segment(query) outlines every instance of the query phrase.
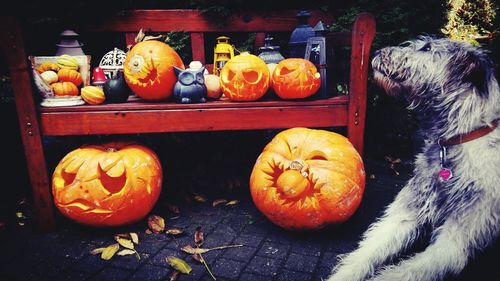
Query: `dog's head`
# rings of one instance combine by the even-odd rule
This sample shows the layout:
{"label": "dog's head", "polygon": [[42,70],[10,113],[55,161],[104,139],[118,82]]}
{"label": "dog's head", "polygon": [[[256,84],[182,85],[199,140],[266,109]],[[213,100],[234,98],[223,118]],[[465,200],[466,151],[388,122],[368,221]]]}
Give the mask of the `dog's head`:
{"label": "dog's head", "polygon": [[[469,118],[491,120],[491,116],[480,115],[477,110],[488,110],[487,108],[479,109],[484,105],[492,102],[496,104],[500,103],[497,83],[493,75],[493,65],[486,51],[468,43],[442,38],[438,39],[422,35],[415,40],[405,42],[397,46],[383,48],[377,51],[372,61],[375,81],[390,95],[403,95],[408,99],[412,107],[425,111],[427,115],[432,116],[433,121],[450,120],[458,118]],[[490,115],[498,114],[498,105],[493,108],[490,104]],[[466,126],[465,131],[475,125],[471,123]],[[451,124],[443,124],[444,127]],[[475,118],[468,115],[475,115]]]}
{"label": "dog's head", "polygon": [[447,89],[458,84],[462,87],[473,87],[480,95],[487,94],[487,86],[493,66],[485,51],[468,43],[443,38],[437,39],[426,36],[420,36],[416,40],[404,42],[398,46],[384,48],[377,51],[372,62],[375,80],[391,95],[396,95],[403,92],[415,97],[425,97],[429,94],[436,94],[445,90],[452,93],[453,89]]}

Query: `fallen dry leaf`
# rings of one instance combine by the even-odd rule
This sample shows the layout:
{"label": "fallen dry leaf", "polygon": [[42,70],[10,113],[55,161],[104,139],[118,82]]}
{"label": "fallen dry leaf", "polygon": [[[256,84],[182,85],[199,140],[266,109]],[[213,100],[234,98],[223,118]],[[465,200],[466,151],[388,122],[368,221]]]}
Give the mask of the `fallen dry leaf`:
{"label": "fallen dry leaf", "polygon": [[148,225],[151,231],[155,233],[159,233],[164,231],[165,229],[165,222],[163,218],[159,216],[155,215],[152,215],[148,217]]}
{"label": "fallen dry leaf", "polygon": [[139,238],[137,233],[132,232],[130,233],[129,234],[131,238],[133,243],[137,245],[139,244]]}
{"label": "fallen dry leaf", "polygon": [[97,248],[90,251],[90,254],[95,255],[100,254],[104,251],[105,247],[100,247],[102,248]]}
{"label": "fallen dry leaf", "polygon": [[228,201],[225,199],[216,199],[218,200],[214,200],[212,204],[213,206],[214,207],[218,205],[227,203]]}
{"label": "fallen dry leaf", "polygon": [[176,270],[184,274],[189,274],[192,270],[191,266],[181,259],[173,256],[170,256],[166,258],[166,262],[170,265]]}
{"label": "fallen dry leaf", "polygon": [[202,203],[206,202],[208,200],[203,196],[199,195],[195,195],[193,198],[195,199],[195,201]]}
{"label": "fallen dry leaf", "polygon": [[128,249],[124,249],[120,251],[116,254],[119,256],[121,256],[132,255],[136,253],[134,250]]}
{"label": "fallen dry leaf", "polygon": [[232,200],[226,203],[227,206],[234,205],[238,204],[239,202],[239,200]]}
{"label": "fallen dry leaf", "polygon": [[104,260],[110,260],[116,253],[119,249],[119,244],[117,243],[112,245],[111,245],[107,247],[103,250],[101,254],[101,258]]}
{"label": "fallen dry leaf", "polygon": [[151,235],[152,233],[153,232],[149,229],[146,229],[145,232],[146,235]]}
{"label": "fallen dry leaf", "polygon": [[197,247],[201,246],[203,244],[204,240],[204,236],[202,231],[201,230],[201,226],[198,226],[196,229],[194,236],[194,242]]}
{"label": "fallen dry leaf", "polygon": [[115,240],[123,247],[129,249],[134,249],[134,242],[133,244],[132,240],[126,239],[118,235],[115,235]]}
{"label": "fallen dry leaf", "polygon": [[192,257],[194,260],[200,263],[203,263],[203,259],[202,259],[201,255],[197,254],[193,254]]}
{"label": "fallen dry leaf", "polygon": [[180,272],[178,271],[174,271],[172,274],[171,279],[170,277],[170,281],[177,281],[180,275]]}
{"label": "fallen dry leaf", "polygon": [[191,245],[187,245],[183,247],[182,246],[181,250],[187,253],[192,254],[202,254],[207,252],[211,250],[209,249],[197,248],[193,248]]}
{"label": "fallen dry leaf", "polygon": [[184,234],[184,231],[180,229],[175,228],[169,229],[164,233],[175,236],[179,235]]}

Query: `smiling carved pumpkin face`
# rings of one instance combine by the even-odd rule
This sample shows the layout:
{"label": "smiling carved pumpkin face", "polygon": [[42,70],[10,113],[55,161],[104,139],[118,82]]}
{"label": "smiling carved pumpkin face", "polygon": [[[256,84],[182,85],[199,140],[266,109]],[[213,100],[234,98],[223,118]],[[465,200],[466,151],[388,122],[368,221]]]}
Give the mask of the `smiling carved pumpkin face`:
{"label": "smiling carved pumpkin face", "polygon": [[184,69],[184,65],[180,57],[176,51],[168,45],[162,42],[155,40],[147,40],[134,45],[127,55],[124,64],[124,76],[127,83],[131,90],[138,96],[147,100],[160,100],[169,98],[173,93],[173,89],[177,79],[174,73],[173,66]]}
{"label": "smiling carved pumpkin face", "polygon": [[253,101],[262,97],[267,91],[270,85],[270,74],[267,66],[263,60],[258,57],[247,52],[244,52],[234,57],[224,65],[220,73],[221,88],[225,96],[234,101]]}
{"label": "smiling carved pumpkin face", "polygon": [[311,62],[305,59],[299,58],[289,58],[279,62],[275,68],[272,77],[272,83],[273,89],[280,98],[285,99],[297,99],[306,98],[316,93],[320,87],[320,74],[317,70],[316,66]]}
{"label": "smiling carved pumpkin face", "polygon": [[84,146],[71,152],[62,159],[54,171],[52,179],[52,191],[55,204],[62,214],[80,223],[95,226],[117,226],[135,222],[143,218],[150,212],[160,195],[162,180],[162,169],[158,158],[154,152],[148,148],[137,144],[129,143],[110,143],[102,145],[94,145]]}
{"label": "smiling carved pumpkin face", "polygon": [[329,224],[345,221],[351,217],[359,205],[361,201],[365,185],[365,174],[363,162],[360,156],[348,139],[339,134],[323,130],[316,130],[305,128],[292,128],[284,131],[275,136],[258,158],[254,166],[250,179],[250,191],[256,207],[274,223],[286,229],[297,230],[308,230],[321,228]]}

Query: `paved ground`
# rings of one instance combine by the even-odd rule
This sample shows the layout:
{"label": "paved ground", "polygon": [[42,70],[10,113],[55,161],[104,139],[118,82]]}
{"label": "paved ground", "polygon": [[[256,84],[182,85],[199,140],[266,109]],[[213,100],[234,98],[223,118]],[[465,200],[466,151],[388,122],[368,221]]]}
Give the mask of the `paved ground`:
{"label": "paved ground", "polygon": [[[369,176],[363,201],[356,213],[347,223],[314,232],[296,233],[285,231],[273,225],[255,208],[247,192],[242,192],[238,197],[226,199],[240,199],[239,203],[232,206],[212,206],[211,199],[205,203],[195,202],[178,204],[181,208],[180,216],[175,216],[160,202],[153,212],[166,218],[167,228],[183,228],[187,234],[174,239],[166,234],[155,234],[147,235],[144,231],[147,227],[144,221],[128,227],[119,229],[91,229],[63,220],[55,231],[47,233],[38,233],[28,225],[16,228],[6,228],[0,232],[0,280],[39,280],[106,280],[169,280],[173,270],[165,261],[166,256],[176,256],[187,261],[193,269],[190,275],[182,275],[178,280],[211,280],[205,268],[178,248],[193,243],[193,234],[197,227],[201,227],[205,240],[204,248],[232,244],[243,244],[240,248],[215,250],[203,255],[218,280],[255,280],[294,281],[321,280],[327,276],[338,255],[353,249],[361,234],[403,185],[409,176],[408,170],[400,169],[401,175],[396,176],[385,161],[366,161],[366,169]],[[124,232],[138,232],[140,237],[140,243],[136,248],[140,256],[140,261],[134,256],[114,257],[108,261],[101,260],[99,256],[90,255],[89,250],[114,244],[113,235]],[[498,242],[497,246],[483,255],[457,280],[498,280]],[[496,263],[496,267],[487,266],[492,262]]]}

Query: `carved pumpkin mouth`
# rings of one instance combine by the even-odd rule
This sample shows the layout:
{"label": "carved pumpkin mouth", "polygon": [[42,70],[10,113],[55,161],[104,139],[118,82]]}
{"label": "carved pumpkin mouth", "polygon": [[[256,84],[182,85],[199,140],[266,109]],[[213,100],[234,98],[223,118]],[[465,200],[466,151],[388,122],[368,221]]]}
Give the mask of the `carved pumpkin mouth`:
{"label": "carved pumpkin mouth", "polygon": [[130,60],[128,69],[126,69],[127,75],[133,84],[139,85],[143,87],[155,84],[156,83],[160,83],[158,69],[158,64],[153,57],[146,61],[143,56],[136,54]]}

